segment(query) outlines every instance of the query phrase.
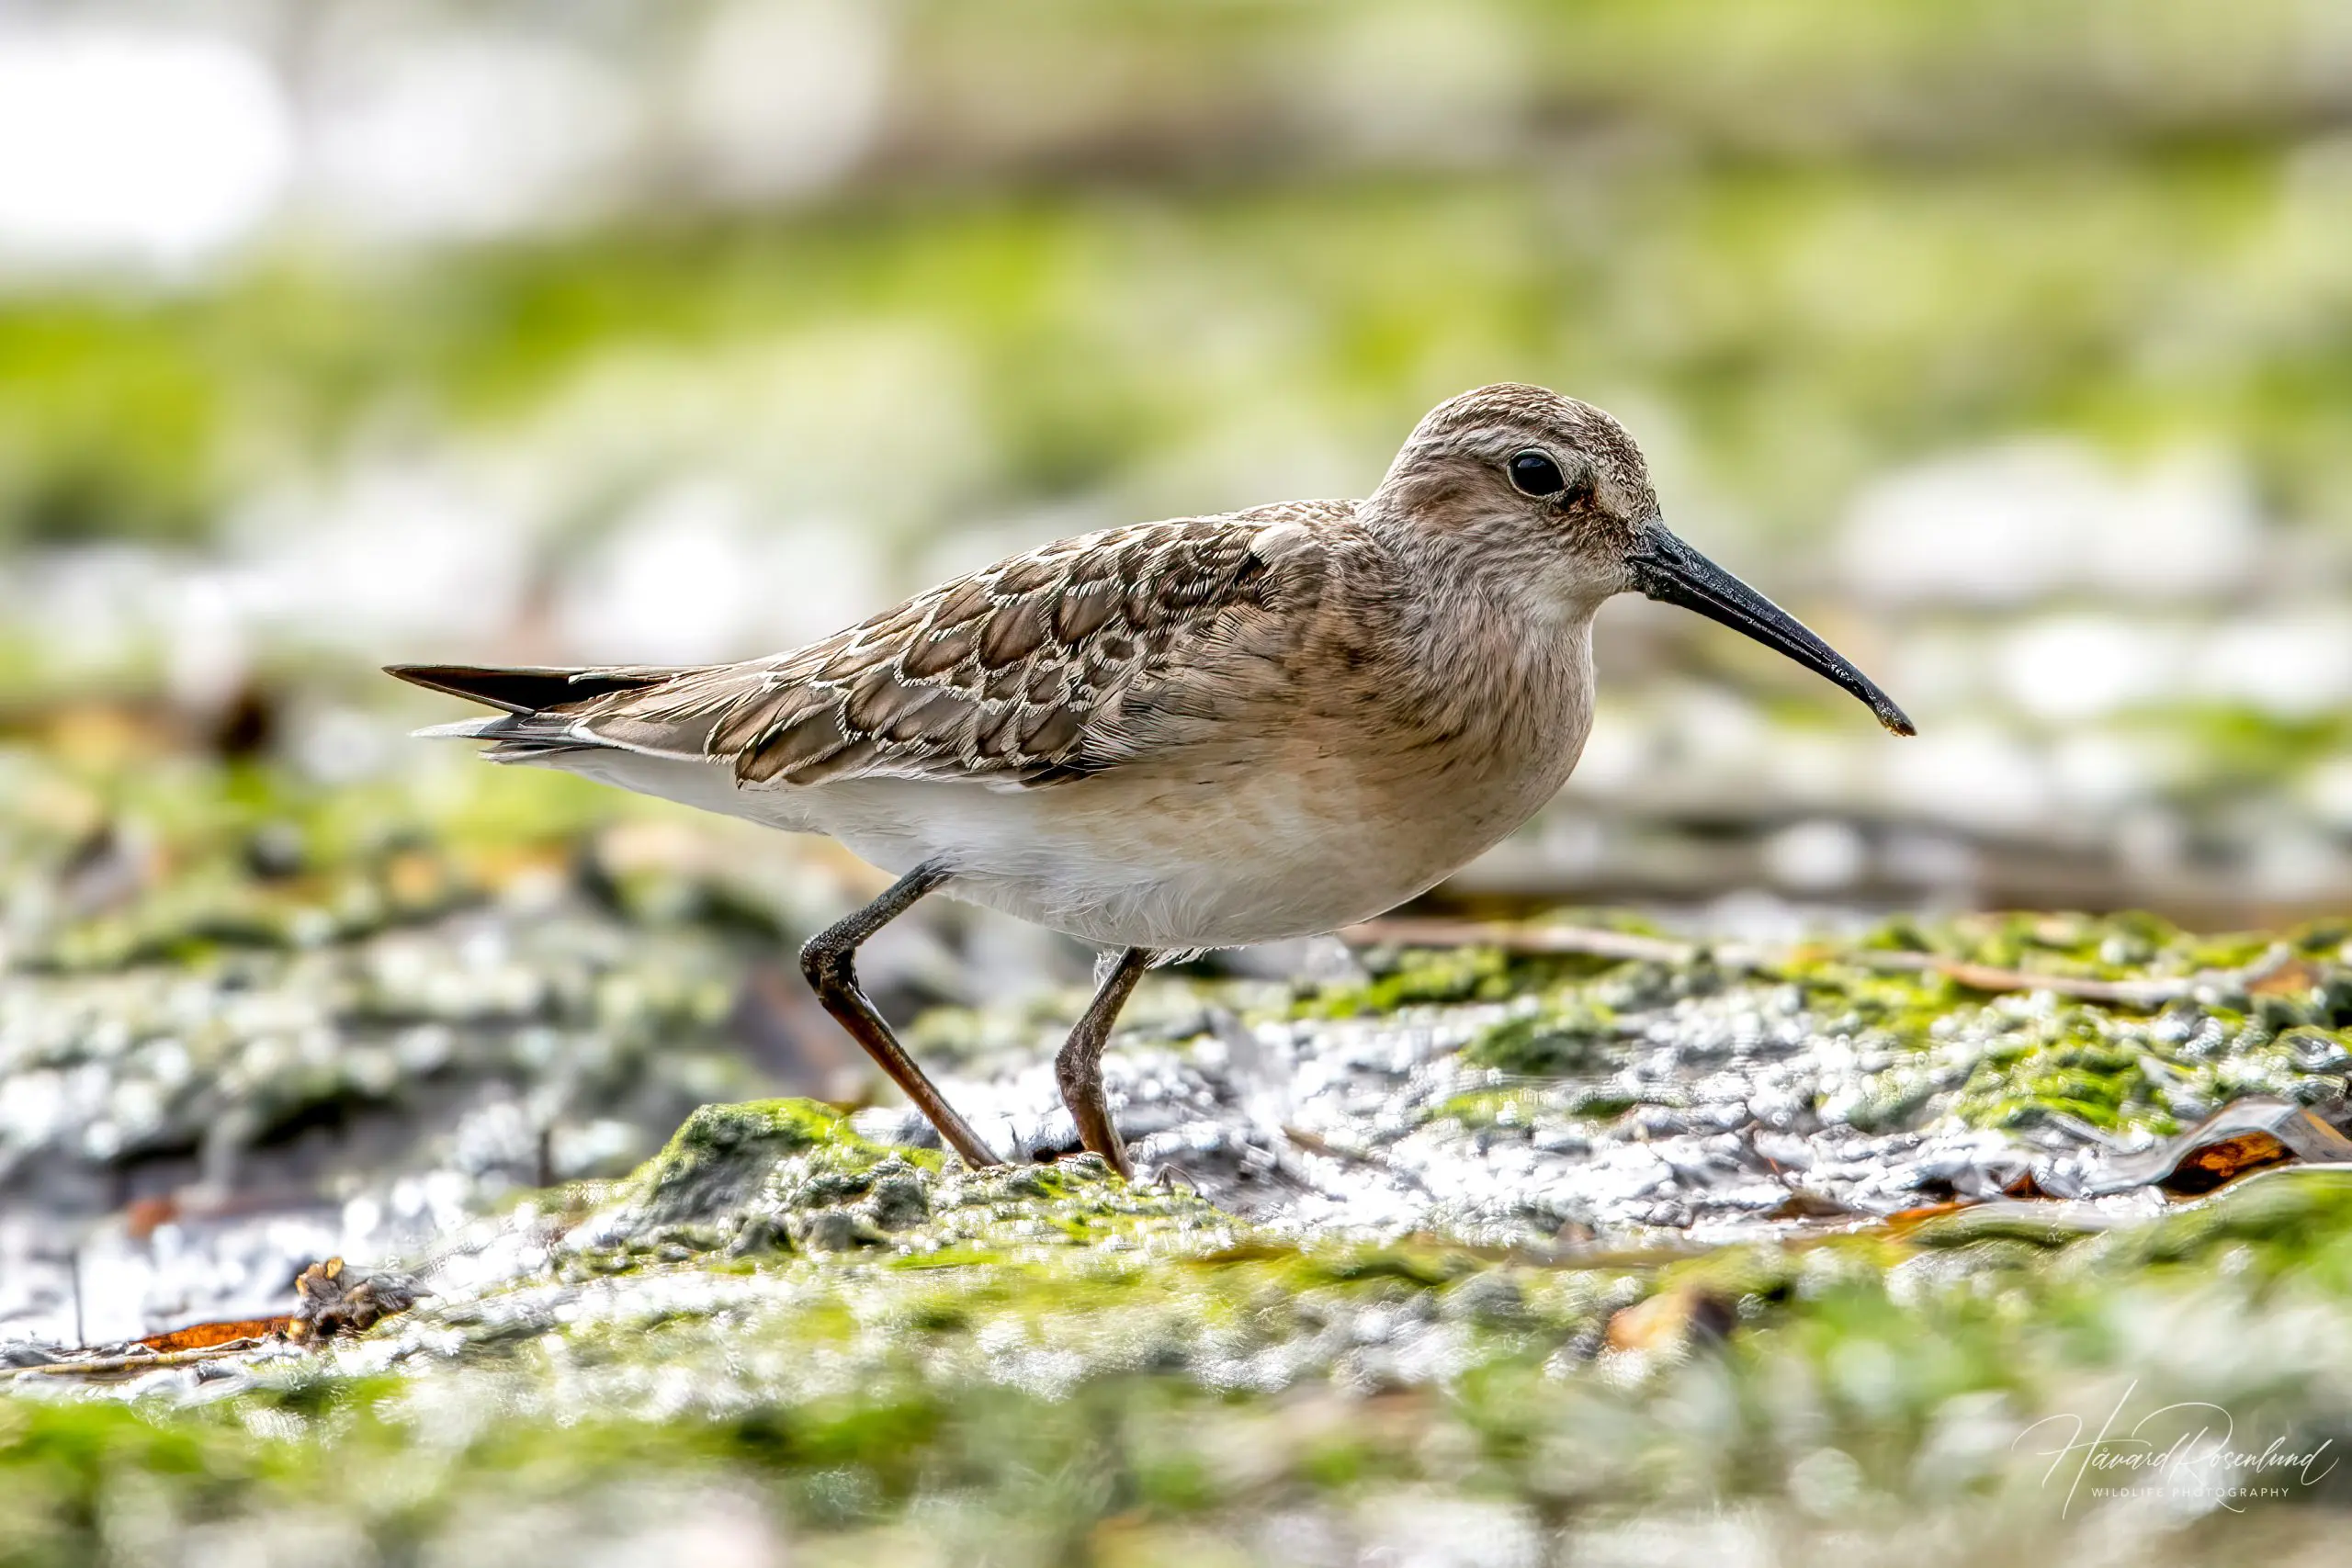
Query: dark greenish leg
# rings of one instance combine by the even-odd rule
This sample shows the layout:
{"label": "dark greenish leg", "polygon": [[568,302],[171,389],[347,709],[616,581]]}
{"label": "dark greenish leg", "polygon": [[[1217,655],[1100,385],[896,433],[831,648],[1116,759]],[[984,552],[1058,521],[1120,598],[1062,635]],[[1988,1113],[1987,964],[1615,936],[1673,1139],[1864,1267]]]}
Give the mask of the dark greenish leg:
{"label": "dark greenish leg", "polygon": [[1120,954],[1103,978],[1091,1004],[1071,1032],[1057,1057],[1056,1066],[1060,1089],[1084,1147],[1106,1160],[1122,1177],[1132,1178],[1132,1168],[1105,1103],[1100,1057],[1116,1019],[1154,955],[1149,950],[1131,947]]}
{"label": "dark greenish leg", "polygon": [[859,986],[854,967],[856,949],[923,897],[949,881],[952,874],[935,861],[914,868],[866,907],[812,937],[799,953],[802,968],[822,1005],[884,1069],[959,1156],[974,1168],[1001,1163],[900,1045]]}

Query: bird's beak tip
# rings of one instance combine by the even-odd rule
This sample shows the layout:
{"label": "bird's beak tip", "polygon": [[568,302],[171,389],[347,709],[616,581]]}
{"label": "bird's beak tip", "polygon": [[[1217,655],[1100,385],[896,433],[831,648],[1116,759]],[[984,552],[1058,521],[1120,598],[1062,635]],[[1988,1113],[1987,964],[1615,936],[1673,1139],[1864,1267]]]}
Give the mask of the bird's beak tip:
{"label": "bird's beak tip", "polygon": [[1886,730],[1897,736],[1916,736],[1916,727],[1903,710],[1851,663],[1785,612],[1655,522],[1640,534],[1631,558],[1633,586],[1650,598],[1680,605],[1737,630],[1824,676],[1863,702]]}

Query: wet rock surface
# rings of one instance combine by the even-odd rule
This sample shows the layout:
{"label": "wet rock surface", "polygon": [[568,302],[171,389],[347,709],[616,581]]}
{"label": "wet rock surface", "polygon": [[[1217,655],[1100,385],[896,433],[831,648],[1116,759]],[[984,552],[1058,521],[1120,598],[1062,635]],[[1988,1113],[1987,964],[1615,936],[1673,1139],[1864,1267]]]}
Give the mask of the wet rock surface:
{"label": "wet rock surface", "polygon": [[[1828,1215],[1882,1215],[1932,1201],[1989,1198],[2019,1188],[2066,1198],[2139,1188],[2112,1170],[2225,1104],[2260,1094],[2343,1115],[2342,1035],[2352,984],[2338,932],[2315,928],[2284,945],[2252,940],[2203,944],[2152,921],[2040,918],[1967,921],[1930,933],[1899,923],[1847,943],[1742,955],[1737,963],[1510,957],[1492,948],[1366,951],[1370,972],[1279,998],[1204,987],[1193,1015],[1163,990],[1158,1023],[1131,1031],[1108,1067],[1134,1155],[1236,1213],[1297,1235],[1430,1232],[1487,1245],[1528,1245],[1569,1235],[1717,1243],[1756,1238]],[[1024,1149],[1069,1140],[1039,1067],[958,1088],[975,1113]],[[2096,1003],[2033,986],[2037,975],[2055,988],[2147,987],[2147,1001]],[[894,1142],[923,1139],[920,1121],[874,1111],[860,1124]],[[1883,958],[1950,961],[1976,984],[1928,970],[1889,971]]]}
{"label": "wet rock surface", "polygon": [[189,964],[11,976],[0,1014],[0,1323],[53,1327],[70,1312],[79,1266],[85,1334],[142,1333],[156,1321],[259,1308],[286,1292],[302,1264],[333,1252],[376,1256],[414,1246],[503,1191],[629,1169],[697,1102],[746,1092],[760,1081],[725,1029],[734,982],[731,959],[709,943],[639,931],[580,913],[521,919],[482,909],[307,949],[232,952]]}
{"label": "wet rock surface", "polygon": [[[763,1562],[805,1549],[848,1562],[989,1552],[1010,1562],[1137,1552],[1340,1562],[1446,1522],[1417,1561],[1532,1561],[1643,1527],[1731,1553],[1900,1524],[1973,1563],[2076,1528],[2034,1435],[2124,1397],[2208,1400],[2299,1453],[2338,1439],[2352,1398],[2322,1350],[2352,1326],[2352,1172],[2322,1165],[2339,1140],[2352,967],[2336,928],[2199,940],[2144,918],[2038,917],[1855,926],[1838,939],[1760,949],[1619,921],[1603,957],[1543,938],[1295,952],[1247,974],[1162,973],[1141,990],[1105,1066],[1142,1179],[1129,1185],[1075,1150],[1049,1060],[1082,995],[1036,987],[1000,1002],[910,1010],[908,996],[986,996],[953,980],[893,995],[912,1045],[1012,1166],[967,1171],[901,1108],[745,1097],[792,1070],[805,1032],[762,975],[790,920],[730,921],[706,865],[631,890],[608,873],[453,880],[456,896],[294,940],[97,947],[73,923],[17,967],[0,1020],[0,1480],[35,1500],[11,1527],[32,1561],[264,1556],[332,1537],[355,1560],[468,1559],[552,1543]],[[2229,1510],[2212,1466],[2168,1502],[2098,1510],[2101,1539],[2189,1562]],[[2323,1518],[2352,1503],[2316,1462],[2277,1484]],[[882,955],[881,976],[979,959],[954,942]],[[1726,1495],[1748,1500],[1729,1538],[1705,1535]]]}
{"label": "wet rock surface", "polygon": [[[16,1539],[57,1547],[124,1540],[117,1498],[131,1486],[158,1531],[186,1521],[200,1542],[263,1555],[332,1526],[368,1561],[414,1549],[471,1560],[516,1541],[507,1514],[523,1509],[534,1551],[605,1529],[604,1551],[656,1551],[690,1518],[697,1549],[755,1562],[803,1549],[848,1562],[985,1550],[993,1561],[1050,1561],[1099,1545],[1108,1527],[1163,1551],[1216,1550],[1249,1561],[1343,1562],[1442,1518],[1468,1533],[1451,1561],[1530,1561],[1615,1540],[1700,1534],[1726,1486],[1744,1498],[1725,1550],[1754,1553],[1773,1540],[1928,1537],[1937,1562],[1994,1562],[2031,1543],[2126,1540],[2144,1561],[2194,1562],[2240,1518],[2213,1456],[2161,1506],[2098,1504],[2077,1522],[2037,1433],[2118,1401],[2212,1400],[2282,1459],[2266,1479],[2303,1503],[2277,1539],[2312,1549],[2351,1499],[2323,1461],[2351,1391],[2318,1349],[2352,1324],[2338,1281],[2352,1257],[2352,1171],[2267,1169],[2160,1214],[2071,1228],[2021,1213],[2064,1205],[2007,1203],[1722,1249],[1534,1248],[1284,1236],[1189,1193],[1125,1185],[1091,1158],[975,1172],[869,1141],[825,1109],[789,1100],[705,1108],[630,1178],[549,1193],[444,1236],[425,1296],[359,1334],[307,1349],[275,1342],[74,1376],[24,1361],[0,1403],[0,1472],[37,1506]],[[141,1539],[156,1561],[190,1561],[177,1534]]]}
{"label": "wet rock surface", "polygon": [[[1153,979],[1105,1063],[1123,1127],[1147,1180],[1291,1240],[1427,1235],[1485,1247],[1718,1246],[2002,1195],[2081,1200],[2128,1215],[2154,1213],[2191,1150],[2171,1146],[2185,1131],[2256,1096],[2294,1136],[2222,1155],[2229,1172],[2339,1147],[2352,977],[2340,932],[2315,927],[2282,938],[2195,940],[2147,919],[2041,917],[1881,927],[1847,941],[1770,952],[1696,946],[1687,962],[1422,946],[1306,955],[1316,980]],[[469,908],[316,948],[19,978],[0,1029],[0,1210],[11,1250],[0,1327],[48,1342],[131,1337],[201,1318],[281,1310],[303,1265],[332,1254],[379,1264],[413,1257],[514,1194],[627,1170],[693,1110],[766,1080],[736,1032],[744,951],[685,926],[652,927],[576,908]],[[1049,1061],[1073,996],[921,1017],[909,1034],[985,1136],[1035,1162],[1075,1152]],[[700,1234],[744,1204],[788,1153],[777,1129],[695,1118],[697,1156],[662,1166],[663,1186],[606,1225],[651,1235]],[[783,1205],[728,1245],[840,1251],[933,1219],[923,1190],[902,1173],[859,1204]],[[879,1105],[854,1113],[862,1137],[936,1160],[936,1136],[910,1110]]]}

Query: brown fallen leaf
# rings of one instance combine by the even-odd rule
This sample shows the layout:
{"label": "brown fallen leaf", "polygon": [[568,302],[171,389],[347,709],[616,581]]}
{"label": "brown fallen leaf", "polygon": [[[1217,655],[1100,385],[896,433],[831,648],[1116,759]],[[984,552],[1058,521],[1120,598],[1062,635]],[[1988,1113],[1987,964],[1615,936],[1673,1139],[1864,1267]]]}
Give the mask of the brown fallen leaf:
{"label": "brown fallen leaf", "polygon": [[2259,996],[2294,995],[2309,990],[2321,982],[2321,976],[2312,964],[2296,957],[2253,979],[2245,987],[2249,995]]}
{"label": "brown fallen leaf", "polygon": [[2293,1152],[2273,1134],[2256,1129],[2203,1145],[2188,1153],[2161,1183],[2167,1190],[2189,1195],[2208,1191],[2254,1169],[2294,1161]]}
{"label": "brown fallen leaf", "polygon": [[1736,1305],[1718,1291],[1704,1287],[1688,1286],[1668,1290],[1613,1314],[1605,1331],[1609,1348],[1623,1351],[1661,1352],[1716,1344],[1727,1338],[1736,1321]]}
{"label": "brown fallen leaf", "polygon": [[1929,1220],[1977,1206],[1982,1200],[1963,1198],[1916,1206],[1884,1216],[1874,1228],[1891,1235],[1899,1236]]}
{"label": "brown fallen leaf", "polygon": [[152,1195],[133,1200],[123,1212],[126,1232],[131,1239],[143,1242],[151,1238],[158,1229],[179,1219],[182,1213],[177,1199],[170,1195]]}
{"label": "brown fallen leaf", "polygon": [[282,1315],[274,1317],[201,1323],[142,1338],[137,1342],[153,1351],[167,1352],[207,1349],[242,1340],[265,1338],[287,1334],[291,1318]]}
{"label": "brown fallen leaf", "polygon": [[2254,1170],[2283,1163],[2352,1164],[2352,1141],[2306,1106],[2276,1097],[2248,1097],[2231,1103],[2186,1132],[2142,1154],[2113,1159],[2084,1189],[2093,1196],[2152,1185],[2177,1197],[2201,1195]]}
{"label": "brown fallen leaf", "polygon": [[2012,1200],[2024,1201],[2049,1199],[2055,1196],[2043,1189],[2031,1169],[2028,1168],[2001,1190],[2003,1196]]}

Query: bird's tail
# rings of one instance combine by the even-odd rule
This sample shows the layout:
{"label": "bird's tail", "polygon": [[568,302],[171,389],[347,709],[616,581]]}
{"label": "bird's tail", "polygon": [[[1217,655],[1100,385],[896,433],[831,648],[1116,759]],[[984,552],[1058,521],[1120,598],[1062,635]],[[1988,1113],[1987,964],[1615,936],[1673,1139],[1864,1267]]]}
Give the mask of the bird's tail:
{"label": "bird's tail", "polygon": [[581,749],[588,742],[572,723],[583,706],[601,698],[653,686],[686,671],[678,668],[652,667],[579,668],[403,664],[385,667],[385,672],[410,683],[503,710],[496,715],[428,727],[413,732],[420,738],[476,739],[498,742],[489,756],[496,761],[526,761]]}
{"label": "bird's tail", "polygon": [[660,683],[687,671],[682,667],[484,667],[465,665],[401,664],[385,667],[385,672],[408,682],[516,714],[542,712],[574,705],[595,698]]}

